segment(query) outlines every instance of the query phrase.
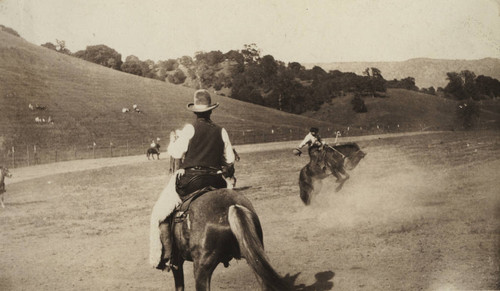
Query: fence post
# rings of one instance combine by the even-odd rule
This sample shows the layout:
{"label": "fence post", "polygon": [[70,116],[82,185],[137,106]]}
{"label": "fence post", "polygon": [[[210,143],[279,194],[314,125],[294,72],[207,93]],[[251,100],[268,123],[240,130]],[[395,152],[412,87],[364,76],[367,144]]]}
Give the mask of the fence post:
{"label": "fence post", "polygon": [[75,161],[77,158],[77,148],[75,144],[74,146],[74,155]]}
{"label": "fence post", "polygon": [[16,165],[15,162],[15,148],[16,147],[12,146],[12,155],[13,165],[14,169]]}
{"label": "fence post", "polygon": [[35,165],[40,164],[40,163],[37,151],[36,144],[33,147],[34,151],[33,149],[34,153],[33,155],[34,159],[34,163]]}
{"label": "fence post", "polygon": [[30,158],[29,149],[29,145],[26,145],[27,153],[27,166],[30,166]]}
{"label": "fence post", "polygon": [[113,157],[113,153],[112,148],[113,144],[114,143],[110,142],[110,157]]}
{"label": "fence post", "polygon": [[126,149],[126,155],[129,156],[129,143],[127,139],[126,146],[127,146]]}
{"label": "fence post", "polygon": [[56,148],[55,153],[55,162],[58,162],[58,152]]}

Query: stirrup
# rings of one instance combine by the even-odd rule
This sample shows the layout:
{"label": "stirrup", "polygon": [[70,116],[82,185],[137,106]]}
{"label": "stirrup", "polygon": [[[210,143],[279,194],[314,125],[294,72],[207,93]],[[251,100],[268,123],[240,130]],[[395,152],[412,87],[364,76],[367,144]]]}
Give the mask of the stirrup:
{"label": "stirrup", "polygon": [[177,270],[180,268],[176,265],[172,264],[170,258],[168,261],[164,259],[162,259],[158,264],[156,267],[156,269],[169,272],[173,269],[176,270]]}

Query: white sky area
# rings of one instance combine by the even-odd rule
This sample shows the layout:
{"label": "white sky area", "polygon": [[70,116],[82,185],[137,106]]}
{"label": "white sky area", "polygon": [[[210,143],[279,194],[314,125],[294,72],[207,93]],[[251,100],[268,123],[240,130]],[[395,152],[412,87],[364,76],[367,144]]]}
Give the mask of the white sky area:
{"label": "white sky area", "polygon": [[194,1],[150,0],[0,0],[0,24],[13,28],[27,41],[38,45],[48,42],[56,43],[56,39],[65,41],[68,49],[72,52],[85,49],[87,45],[105,44],[122,54],[123,61],[129,55],[134,55],[143,60],[150,59],[154,61],[176,58],[186,55],[193,57],[197,51],[219,50],[224,53],[230,50],[242,50],[244,44],[255,43],[261,50],[261,55],[271,54],[275,59],[287,62],[296,61],[301,63],[320,62],[365,61],[402,61],[413,58],[466,59],[477,59],[487,57],[500,58],[500,0],[282,0],[246,0]]}

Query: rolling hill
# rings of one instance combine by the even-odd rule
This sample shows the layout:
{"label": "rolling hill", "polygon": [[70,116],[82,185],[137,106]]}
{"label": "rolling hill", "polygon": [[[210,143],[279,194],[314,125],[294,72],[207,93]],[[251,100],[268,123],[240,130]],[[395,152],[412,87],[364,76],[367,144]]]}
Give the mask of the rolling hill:
{"label": "rolling hill", "polygon": [[442,98],[437,96],[401,89],[388,89],[386,97],[380,98],[365,97],[364,101],[369,112],[363,113],[351,114],[352,110],[351,95],[336,98],[330,103],[323,104],[321,108],[316,112],[308,112],[303,115],[310,116],[316,116],[322,119],[333,123],[337,129],[341,129],[346,132],[348,126],[351,134],[361,134],[366,131],[394,132],[401,131],[438,130],[449,130],[453,128],[455,115],[456,101]]}
{"label": "rolling hill", "polygon": [[[143,78],[117,71],[35,45],[13,35],[0,31],[0,149],[6,150],[12,145],[31,145],[36,144],[41,147],[56,147],[63,148],[89,145],[95,142],[99,144],[122,144],[130,142],[147,142],[156,137],[167,139],[169,132],[193,120],[194,115],[186,109],[186,104],[192,101],[194,89],[155,80]],[[331,127],[330,123],[303,116],[294,115],[217,95],[212,93],[213,100],[222,104],[214,111],[213,120],[228,130],[235,143],[243,143],[242,134],[258,136],[275,132],[283,132],[296,137],[303,136],[310,126]],[[54,124],[35,123],[35,117],[48,119],[49,115]],[[29,104],[43,106],[46,110],[29,110]],[[142,113],[137,113],[132,111],[132,104],[137,104]],[[130,108],[131,112],[121,113],[124,107]]]}
{"label": "rolling hill", "polygon": [[[463,121],[458,120],[456,112],[460,102],[438,96],[402,89],[388,89],[384,98],[363,97],[368,113],[353,113],[351,101],[353,97],[352,93],[332,99],[330,103],[324,103],[318,111],[304,113],[303,115],[333,123],[335,129],[340,130],[343,134],[356,135],[391,132],[406,132],[426,130],[462,130]],[[481,116],[476,124],[476,128],[500,130],[500,100],[496,99],[478,101]]]}
{"label": "rolling hill", "polygon": [[439,87],[445,87],[448,82],[446,79],[446,72],[459,72],[463,70],[469,70],[475,73],[477,76],[482,75],[488,76],[500,80],[500,59],[494,58],[486,58],[478,60],[450,60],[418,58],[400,62],[347,62],[325,63],[314,63],[302,64],[307,68],[311,68],[314,66],[318,66],[322,68],[326,71],[337,70],[344,72],[353,72],[360,75],[368,67],[375,67],[381,70],[382,74],[386,80],[401,79],[408,77],[415,78],[416,85],[420,88],[427,88],[432,86],[436,89]]}

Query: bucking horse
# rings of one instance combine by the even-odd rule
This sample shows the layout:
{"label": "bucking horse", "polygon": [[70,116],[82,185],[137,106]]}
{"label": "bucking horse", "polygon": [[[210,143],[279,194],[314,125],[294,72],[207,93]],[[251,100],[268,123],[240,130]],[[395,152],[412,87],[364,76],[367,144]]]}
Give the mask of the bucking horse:
{"label": "bucking horse", "polygon": [[[304,204],[310,205],[313,193],[317,193],[321,190],[322,184],[322,180],[332,175],[337,178],[336,182],[340,184],[334,190],[339,191],[350,176],[345,170],[353,170],[366,154],[360,148],[356,143],[352,142],[332,146],[325,144],[321,149],[317,147],[310,147],[309,152],[310,160],[308,164],[301,169],[299,177],[300,197]],[[301,151],[295,150],[295,155],[300,155]]]}

